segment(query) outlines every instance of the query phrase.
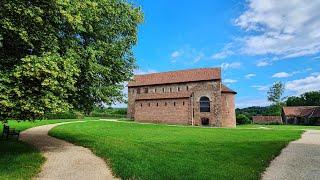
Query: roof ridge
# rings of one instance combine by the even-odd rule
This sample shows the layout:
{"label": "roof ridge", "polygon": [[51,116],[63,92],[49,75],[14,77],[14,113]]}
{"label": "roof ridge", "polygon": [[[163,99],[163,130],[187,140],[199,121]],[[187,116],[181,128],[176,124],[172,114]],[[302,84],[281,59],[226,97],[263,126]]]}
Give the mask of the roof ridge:
{"label": "roof ridge", "polygon": [[199,70],[212,70],[217,69],[221,70],[221,67],[213,67],[209,68],[196,68],[188,69],[176,70],[168,71],[160,72],[156,72],[144,74],[138,74],[133,76],[146,76],[156,74],[163,74],[167,73],[182,72],[188,71]]}

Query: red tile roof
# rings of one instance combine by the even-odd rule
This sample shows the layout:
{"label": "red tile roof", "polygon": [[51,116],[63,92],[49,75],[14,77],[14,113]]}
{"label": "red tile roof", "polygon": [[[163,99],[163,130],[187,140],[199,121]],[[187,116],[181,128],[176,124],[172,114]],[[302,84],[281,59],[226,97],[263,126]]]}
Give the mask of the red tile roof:
{"label": "red tile roof", "polygon": [[222,84],[221,91],[223,93],[229,93],[238,94],[236,92],[226,86]]}
{"label": "red tile roof", "polygon": [[190,97],[191,93],[191,92],[186,91],[184,92],[180,92],[164,93],[149,93],[139,94],[136,96],[136,100],[143,100],[160,99],[171,99],[186,98]]}
{"label": "red tile roof", "polygon": [[283,111],[285,116],[305,117],[320,117],[320,106],[293,106],[291,107],[283,107]]}
{"label": "red tile roof", "polygon": [[144,75],[135,75],[132,81],[129,81],[128,86],[128,87],[141,86],[151,85],[166,84],[178,83],[187,82],[201,81],[208,80],[220,80],[221,78],[221,69],[219,68],[202,68],[198,69],[195,69],[176,71],[157,73],[148,74]]}

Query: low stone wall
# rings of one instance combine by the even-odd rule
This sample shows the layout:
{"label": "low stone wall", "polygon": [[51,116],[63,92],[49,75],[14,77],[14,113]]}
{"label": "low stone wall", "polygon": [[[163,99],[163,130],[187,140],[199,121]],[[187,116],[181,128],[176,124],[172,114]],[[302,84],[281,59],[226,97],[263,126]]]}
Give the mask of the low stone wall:
{"label": "low stone wall", "polygon": [[253,123],[262,124],[277,123],[282,123],[282,117],[280,116],[252,116]]}

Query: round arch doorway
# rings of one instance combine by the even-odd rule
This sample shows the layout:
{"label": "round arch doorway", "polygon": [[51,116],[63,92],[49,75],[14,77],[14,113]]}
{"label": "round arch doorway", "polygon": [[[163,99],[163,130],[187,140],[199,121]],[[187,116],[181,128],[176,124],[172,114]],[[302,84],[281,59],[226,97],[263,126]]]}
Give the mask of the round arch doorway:
{"label": "round arch doorway", "polygon": [[204,126],[209,126],[209,118],[205,117],[202,117],[201,120],[201,125]]}

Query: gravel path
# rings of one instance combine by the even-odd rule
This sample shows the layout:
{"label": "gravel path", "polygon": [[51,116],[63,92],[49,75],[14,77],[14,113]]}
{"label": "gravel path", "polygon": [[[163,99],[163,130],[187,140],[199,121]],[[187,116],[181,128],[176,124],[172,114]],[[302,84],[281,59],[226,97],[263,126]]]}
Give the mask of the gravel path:
{"label": "gravel path", "polygon": [[89,149],[79,146],[74,145],[65,141],[52,137],[48,135],[48,131],[54,127],[63,124],[67,124],[68,122],[60,123],[41,126],[29,129],[21,133],[21,140],[28,143],[33,145],[39,149],[43,154],[46,159],[41,171],[35,179],[48,179],[52,180],[56,179],[62,180],[66,179],[71,180],[84,180],[115,179],[112,175],[112,173],[106,164],[104,160],[94,155]]}
{"label": "gravel path", "polygon": [[270,165],[266,170],[262,177],[263,180],[320,180],[320,130],[307,130],[300,139],[292,142],[285,148],[282,150],[281,154],[272,161]]}

